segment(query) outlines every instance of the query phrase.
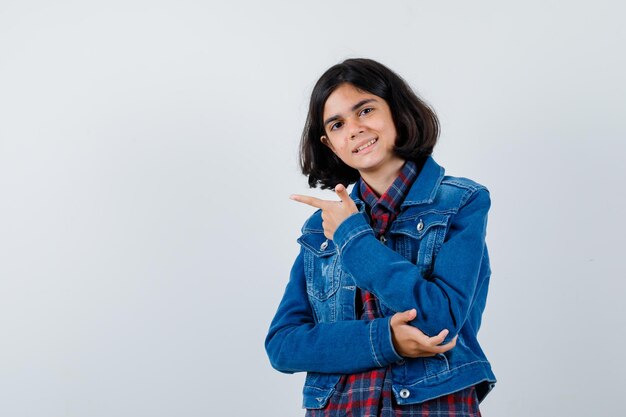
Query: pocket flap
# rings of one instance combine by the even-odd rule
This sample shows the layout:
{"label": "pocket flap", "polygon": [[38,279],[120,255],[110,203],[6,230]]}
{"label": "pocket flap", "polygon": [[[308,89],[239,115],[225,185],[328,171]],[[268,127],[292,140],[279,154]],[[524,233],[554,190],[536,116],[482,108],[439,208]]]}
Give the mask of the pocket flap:
{"label": "pocket flap", "polygon": [[427,234],[431,228],[441,226],[446,227],[450,217],[450,213],[429,212],[431,213],[422,213],[408,218],[396,219],[392,225],[390,232],[392,234],[400,234],[409,236],[415,239],[420,239]]}
{"label": "pocket flap", "polygon": [[299,243],[314,253],[317,257],[323,257],[330,256],[336,254],[336,248],[334,242],[331,240],[326,238],[323,233],[306,233],[296,240],[299,242]]}

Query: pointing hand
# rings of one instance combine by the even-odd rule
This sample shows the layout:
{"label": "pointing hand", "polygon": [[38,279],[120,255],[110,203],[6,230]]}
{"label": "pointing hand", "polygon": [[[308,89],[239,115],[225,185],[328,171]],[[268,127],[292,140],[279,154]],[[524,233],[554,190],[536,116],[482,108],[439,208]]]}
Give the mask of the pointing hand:
{"label": "pointing hand", "polygon": [[335,192],[341,201],[335,201],[325,200],[309,196],[295,194],[290,196],[292,200],[300,202],[322,210],[322,215],[324,234],[327,238],[332,240],[336,229],[346,218],[353,214],[358,212],[356,205],[347,192],[346,188],[342,184],[338,184],[335,188]]}

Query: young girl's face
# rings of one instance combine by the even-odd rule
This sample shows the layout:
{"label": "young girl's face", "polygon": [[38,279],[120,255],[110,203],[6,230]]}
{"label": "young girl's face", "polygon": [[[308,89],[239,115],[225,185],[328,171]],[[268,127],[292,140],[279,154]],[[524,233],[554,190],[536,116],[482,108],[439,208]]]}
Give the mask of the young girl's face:
{"label": "young girl's face", "polygon": [[324,106],[323,113],[323,119],[325,134],[321,139],[345,164],[357,170],[361,173],[374,174],[378,171],[383,172],[386,165],[391,163],[395,165],[402,160],[394,154],[393,149],[397,135],[390,108],[386,101],[380,97],[365,91],[357,89],[353,84],[345,83],[336,88],[329,96]]}

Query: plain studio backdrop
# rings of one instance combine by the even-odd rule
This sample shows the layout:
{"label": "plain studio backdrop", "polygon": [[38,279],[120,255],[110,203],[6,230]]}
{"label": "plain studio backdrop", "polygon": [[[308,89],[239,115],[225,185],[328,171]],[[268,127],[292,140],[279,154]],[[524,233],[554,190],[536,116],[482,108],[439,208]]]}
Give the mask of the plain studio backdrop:
{"label": "plain studio backdrop", "polygon": [[499,381],[481,406],[484,416],[609,416],[623,411],[625,360],[625,192],[626,33],[621,2],[597,1],[464,2],[414,1],[219,2],[205,1],[0,1],[0,416],[17,417],[300,416],[303,374],[285,375],[271,369],[262,344],[298,251],[299,228],[314,209],[287,199],[292,192],[334,198],[333,193],[309,189],[297,166],[298,145],[313,84],[326,68],[348,57],[368,57],[381,61],[404,77],[438,113],[443,129],[434,157],[451,175],[467,176],[489,187],[492,198],[487,237],[494,275],[479,338]]}

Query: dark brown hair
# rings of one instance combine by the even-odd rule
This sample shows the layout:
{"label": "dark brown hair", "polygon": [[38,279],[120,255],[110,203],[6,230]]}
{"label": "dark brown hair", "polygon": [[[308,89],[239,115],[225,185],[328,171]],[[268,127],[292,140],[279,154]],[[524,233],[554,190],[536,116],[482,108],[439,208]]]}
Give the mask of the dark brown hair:
{"label": "dark brown hair", "polygon": [[340,183],[346,186],[357,181],[360,173],[342,162],[320,139],[325,133],[323,123],[323,111],[326,101],[332,92],[342,84],[349,83],[362,90],[383,98],[389,105],[397,133],[394,151],[396,155],[406,160],[412,160],[420,163],[427,157],[431,155],[439,134],[439,124],[436,114],[426,103],[419,98],[402,78],[390,69],[374,60],[361,58],[346,60],[328,69],[315,84],[310,100],[308,113],[300,144],[300,166],[304,175],[308,176],[309,187],[319,186],[323,189],[332,189]]}

